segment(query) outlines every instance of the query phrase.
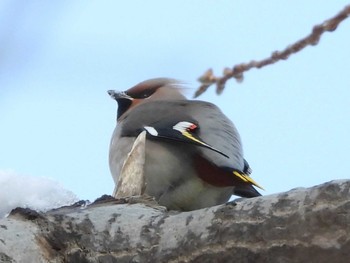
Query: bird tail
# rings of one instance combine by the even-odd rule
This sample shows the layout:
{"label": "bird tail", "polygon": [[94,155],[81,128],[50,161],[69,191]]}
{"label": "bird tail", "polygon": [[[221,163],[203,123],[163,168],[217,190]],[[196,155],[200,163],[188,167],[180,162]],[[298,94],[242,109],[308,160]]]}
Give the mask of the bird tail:
{"label": "bird tail", "polygon": [[249,198],[261,196],[261,194],[251,185],[245,184],[243,185],[239,185],[234,187],[233,194],[242,197]]}

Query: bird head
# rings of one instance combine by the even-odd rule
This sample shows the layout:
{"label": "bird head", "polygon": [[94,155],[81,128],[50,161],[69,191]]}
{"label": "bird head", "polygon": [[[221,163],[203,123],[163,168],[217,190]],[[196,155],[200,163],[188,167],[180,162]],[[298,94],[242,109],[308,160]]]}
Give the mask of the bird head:
{"label": "bird head", "polygon": [[117,120],[119,121],[125,113],[141,103],[145,103],[156,100],[182,100],[187,98],[182,94],[181,83],[178,81],[173,79],[165,78],[157,78],[144,81],[136,85],[125,91],[108,90],[108,94],[117,101],[118,105]]}

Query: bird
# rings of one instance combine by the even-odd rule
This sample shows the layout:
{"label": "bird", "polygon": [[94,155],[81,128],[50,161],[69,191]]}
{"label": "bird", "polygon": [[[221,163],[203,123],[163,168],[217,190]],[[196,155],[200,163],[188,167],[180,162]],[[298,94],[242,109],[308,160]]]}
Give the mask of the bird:
{"label": "bird", "polygon": [[135,140],[141,132],[146,132],[144,173],[145,179],[145,194],[154,198],[160,205],[172,210],[189,211],[226,203],[232,195],[249,198],[261,196],[255,187],[264,189],[250,177],[251,169],[248,163],[244,158],[240,135],[232,121],[213,103],[197,100],[189,100],[183,95],[184,87],[180,81],[168,78],[156,78],[143,81],[124,91],[109,90],[108,94],[117,102],[118,107],[116,120],[117,124],[112,136],[109,149],[109,167],[116,186],[124,162],[133,145]]}

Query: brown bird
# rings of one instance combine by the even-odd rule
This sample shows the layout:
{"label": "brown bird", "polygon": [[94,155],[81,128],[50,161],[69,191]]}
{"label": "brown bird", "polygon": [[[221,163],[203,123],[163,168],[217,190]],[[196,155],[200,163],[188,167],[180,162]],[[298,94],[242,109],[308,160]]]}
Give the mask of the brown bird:
{"label": "brown bird", "polygon": [[117,123],[110,145],[109,160],[110,170],[116,185],[124,162],[136,138],[141,132],[146,131],[146,139],[144,172],[146,184],[145,193],[155,198],[159,204],[175,210],[193,210],[220,204],[227,202],[233,194],[244,197],[254,197],[262,195],[253,186],[261,188],[250,176],[250,169],[248,163],[244,160],[240,137],[233,123],[212,103],[201,101],[187,100],[181,92],[182,86],[176,80],[164,78],[157,78],[142,82],[123,92],[108,91],[109,95],[118,102]]}

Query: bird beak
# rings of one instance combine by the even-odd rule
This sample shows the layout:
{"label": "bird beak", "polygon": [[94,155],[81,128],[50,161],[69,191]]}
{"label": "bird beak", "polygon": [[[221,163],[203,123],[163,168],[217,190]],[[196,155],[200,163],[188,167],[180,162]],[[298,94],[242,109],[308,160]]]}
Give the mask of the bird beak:
{"label": "bird beak", "polygon": [[132,97],[131,97],[124,92],[120,92],[113,90],[108,90],[107,92],[111,97],[112,98],[115,100],[121,99],[125,99],[132,100]]}
{"label": "bird beak", "polygon": [[124,92],[120,92],[113,90],[108,90],[107,92],[111,97],[112,98],[117,101],[118,107],[117,116],[117,120],[119,120],[122,115],[130,108],[132,104],[134,99],[130,96]]}

